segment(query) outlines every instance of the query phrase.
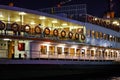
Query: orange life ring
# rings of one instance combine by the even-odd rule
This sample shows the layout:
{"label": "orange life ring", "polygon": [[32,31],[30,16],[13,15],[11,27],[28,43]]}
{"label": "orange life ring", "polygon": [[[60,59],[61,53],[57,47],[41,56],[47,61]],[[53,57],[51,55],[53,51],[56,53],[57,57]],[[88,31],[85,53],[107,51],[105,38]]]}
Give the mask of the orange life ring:
{"label": "orange life ring", "polygon": [[47,26],[44,30],[44,32],[47,36],[48,35],[50,34],[50,30]]}
{"label": "orange life ring", "polygon": [[71,40],[73,36],[73,34],[74,33],[70,32],[69,31],[68,36]]}
{"label": "orange life ring", "polygon": [[87,16],[88,23],[89,21],[91,23],[93,21],[93,17],[91,16]]}
{"label": "orange life ring", "polygon": [[0,30],[6,29],[5,28],[5,22],[4,24],[1,20],[0,23]]}
{"label": "orange life ring", "polygon": [[81,40],[85,40],[86,38],[84,34],[81,34]]}
{"label": "orange life ring", "polygon": [[38,26],[37,25],[34,29],[35,33],[37,34],[41,34],[41,28]]}
{"label": "orange life ring", "polygon": [[53,34],[54,36],[58,36],[59,33],[57,29],[54,29]]}
{"label": "orange life ring", "polygon": [[75,35],[75,39],[79,40],[77,39],[79,39],[79,34],[77,32]]}
{"label": "orange life ring", "polygon": [[19,26],[16,22],[12,24],[11,25],[11,29],[14,31],[18,31],[19,27]]}
{"label": "orange life ring", "polygon": [[28,33],[29,31],[30,33],[30,26],[29,25],[25,25],[24,27],[24,31]]}
{"label": "orange life ring", "polygon": [[66,35],[66,33],[63,29],[61,32],[61,37],[65,37]]}

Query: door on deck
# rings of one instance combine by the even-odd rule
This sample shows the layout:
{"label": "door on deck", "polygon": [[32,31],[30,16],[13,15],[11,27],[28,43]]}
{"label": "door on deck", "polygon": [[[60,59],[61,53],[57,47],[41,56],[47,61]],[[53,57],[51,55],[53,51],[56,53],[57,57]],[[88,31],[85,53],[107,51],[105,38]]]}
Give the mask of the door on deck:
{"label": "door on deck", "polygon": [[15,52],[14,47],[14,41],[9,41],[8,44],[8,58],[14,58],[14,50]]}

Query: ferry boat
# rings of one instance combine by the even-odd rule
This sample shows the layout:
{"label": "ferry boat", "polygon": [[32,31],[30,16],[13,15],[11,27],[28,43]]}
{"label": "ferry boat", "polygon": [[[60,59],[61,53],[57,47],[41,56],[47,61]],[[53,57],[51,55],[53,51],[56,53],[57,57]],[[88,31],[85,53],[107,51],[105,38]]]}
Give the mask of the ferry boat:
{"label": "ferry boat", "polygon": [[[28,77],[26,74],[31,73],[31,76],[45,76],[50,75],[54,76],[57,75],[61,75],[72,74],[97,72],[97,71],[101,72],[101,68],[104,71],[110,71],[114,69],[120,70],[118,65],[117,68],[112,66],[113,65],[119,64],[120,56],[120,25],[118,21],[119,20],[111,19],[105,19],[96,17],[91,15],[87,15],[86,17],[86,21],[85,22],[77,20],[70,19],[66,17],[63,17],[34,10],[32,10],[21,8],[2,5],[0,5],[0,68],[2,72],[1,77],[8,78],[12,77],[16,78],[21,77],[26,75]],[[12,64],[23,64],[21,65],[10,65]],[[12,75],[11,72],[17,74]],[[36,71],[38,73],[33,73]],[[37,64],[35,65],[32,64]]]}
{"label": "ferry boat", "polygon": [[[120,27],[118,22],[117,24],[117,20],[109,19],[104,19],[89,15],[87,15],[87,21],[85,22],[80,21],[54,15],[38,11],[26,9],[15,7],[0,5],[0,58],[4,60],[8,59],[8,62],[0,61],[1,64],[12,64],[12,62],[18,64],[23,62],[16,61],[26,58],[27,60],[24,61],[24,63],[29,63],[26,61],[30,59],[34,60],[38,60],[38,63],[42,62],[39,60],[52,60],[56,61],[59,60],[66,64],[70,64],[69,61],[82,61],[80,60],[87,61],[119,61],[120,51]],[[64,61],[68,60],[68,63],[64,62]],[[58,62],[52,62],[54,63],[49,63],[51,64],[56,63]],[[32,64],[37,64],[33,62]],[[42,61],[43,65],[44,61]]]}

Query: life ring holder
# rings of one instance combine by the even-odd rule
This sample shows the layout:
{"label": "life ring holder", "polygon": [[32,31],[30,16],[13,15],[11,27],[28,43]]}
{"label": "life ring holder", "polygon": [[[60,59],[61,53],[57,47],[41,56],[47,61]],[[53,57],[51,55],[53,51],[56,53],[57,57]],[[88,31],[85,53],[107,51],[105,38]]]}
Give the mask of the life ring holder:
{"label": "life ring holder", "polygon": [[[45,35],[49,35],[50,34],[50,30],[47,26],[44,30]],[[48,31],[48,32],[47,33],[47,31]]]}
{"label": "life ring holder", "polygon": [[35,26],[34,30],[36,34],[41,34],[41,28],[39,26]]}
{"label": "life ring holder", "polygon": [[79,34],[77,32],[75,35],[75,39],[78,40],[79,38]]}
{"label": "life ring holder", "polygon": [[71,40],[73,36],[73,34],[74,33],[70,32],[69,31],[68,36]]}
{"label": "life ring holder", "polygon": [[4,30],[5,28],[5,22],[4,24],[1,20],[0,23],[0,30]]}
{"label": "life ring holder", "polygon": [[85,40],[86,38],[84,34],[81,34],[81,40]]}
{"label": "life ring holder", "polygon": [[16,22],[12,24],[11,25],[11,29],[16,32],[18,31],[19,27],[19,26]]}
{"label": "life ring holder", "polygon": [[63,37],[63,39],[66,35],[66,33],[63,29],[61,32],[61,37]]}
{"label": "life ring holder", "polygon": [[[27,23],[24,27],[24,31],[28,33],[29,33],[31,28],[30,27]],[[29,27],[27,31],[26,27]]]}
{"label": "life ring holder", "polygon": [[92,22],[93,18],[92,16],[88,16],[87,18],[88,22]]}
{"label": "life ring holder", "polygon": [[58,36],[59,33],[57,29],[54,29],[53,31],[53,35],[56,36]]}

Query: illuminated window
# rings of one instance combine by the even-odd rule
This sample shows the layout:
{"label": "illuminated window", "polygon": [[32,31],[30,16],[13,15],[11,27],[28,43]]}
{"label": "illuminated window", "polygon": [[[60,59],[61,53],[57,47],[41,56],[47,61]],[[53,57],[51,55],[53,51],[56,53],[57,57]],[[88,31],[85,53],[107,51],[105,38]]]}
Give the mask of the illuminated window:
{"label": "illuminated window", "polygon": [[113,39],[112,35],[109,35],[109,41],[113,41]]}
{"label": "illuminated window", "polygon": [[62,54],[62,47],[57,47],[57,52],[58,54]]}
{"label": "illuminated window", "polygon": [[85,57],[85,49],[81,49],[82,58],[84,55]]}
{"label": "illuminated window", "polygon": [[91,35],[91,31],[89,30],[87,30],[87,37],[91,37],[90,33]]}
{"label": "illuminated window", "polygon": [[91,57],[94,57],[94,50],[91,50]]}
{"label": "illuminated window", "polygon": [[64,54],[67,55],[69,54],[69,48],[64,48]]}
{"label": "illuminated window", "polygon": [[99,34],[100,39],[104,38],[103,37],[103,33],[101,31]]}
{"label": "illuminated window", "polygon": [[95,31],[92,31],[92,38],[95,38]]}
{"label": "illuminated window", "polygon": [[104,34],[103,37],[103,39],[106,39],[106,34]]}
{"label": "illuminated window", "polygon": [[95,36],[98,40],[99,36],[99,32],[95,32]]}

